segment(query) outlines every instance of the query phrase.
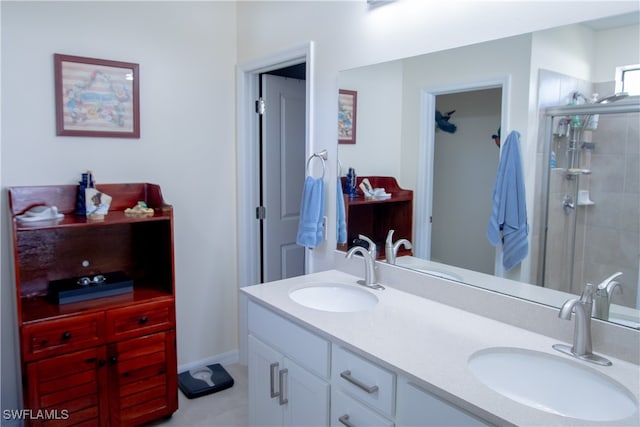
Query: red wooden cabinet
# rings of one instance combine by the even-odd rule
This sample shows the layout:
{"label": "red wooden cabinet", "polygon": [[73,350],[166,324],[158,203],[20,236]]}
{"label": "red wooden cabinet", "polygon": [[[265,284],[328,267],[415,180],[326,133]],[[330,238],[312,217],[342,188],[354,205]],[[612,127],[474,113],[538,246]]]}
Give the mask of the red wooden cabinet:
{"label": "red wooden cabinet", "polygon": [[[17,312],[25,409],[29,409],[33,419],[27,420],[29,425],[137,425],[172,414],[178,407],[175,320],[173,233],[173,210],[163,199],[159,186],[152,184],[131,184],[105,184],[97,188],[113,197],[108,215],[97,221],[74,215],[77,186],[12,187],[8,191],[12,222]],[[48,294],[51,281],[116,272],[123,273],[133,281],[133,289],[122,294],[63,304],[55,303]],[[64,215],[62,219],[23,223],[16,217],[32,207],[43,204],[56,206]],[[127,215],[125,209],[136,205],[140,200],[155,210],[153,215]]]}
{"label": "red wooden cabinet", "polygon": [[[359,188],[358,197],[352,198],[344,194],[345,206],[345,219],[347,230],[347,243],[338,245],[338,249],[345,250],[349,249],[352,245],[353,240],[361,234],[366,236],[376,243],[378,259],[385,259],[385,243],[387,234],[391,229],[395,230],[393,237],[394,242],[402,238],[412,241],[413,221],[413,191],[400,188],[395,178],[379,176],[357,177],[357,184],[367,177],[373,188],[384,188],[386,192],[391,194],[391,198],[378,200],[365,198]],[[402,247],[398,255],[411,255],[412,251]],[[342,184],[344,188],[346,178],[342,177]]]}

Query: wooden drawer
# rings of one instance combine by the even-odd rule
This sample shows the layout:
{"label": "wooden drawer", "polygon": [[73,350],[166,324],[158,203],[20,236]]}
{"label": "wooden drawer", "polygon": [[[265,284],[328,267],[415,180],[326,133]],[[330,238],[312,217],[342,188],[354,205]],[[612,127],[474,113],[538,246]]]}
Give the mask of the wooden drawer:
{"label": "wooden drawer", "polygon": [[332,356],[332,385],[337,386],[348,394],[360,400],[385,415],[392,417],[394,413],[395,395],[395,374],[341,347],[335,346]]}
{"label": "wooden drawer", "polygon": [[109,342],[143,335],[170,329],[175,328],[175,314],[172,301],[161,301],[142,304],[134,306],[116,309],[107,311],[106,322],[107,338]]}
{"label": "wooden drawer", "polygon": [[34,360],[42,357],[60,354],[101,344],[104,340],[104,317],[102,313],[93,313],[95,314],[82,315],[56,320],[49,320],[35,324],[30,324],[22,326],[22,349],[24,360]]}

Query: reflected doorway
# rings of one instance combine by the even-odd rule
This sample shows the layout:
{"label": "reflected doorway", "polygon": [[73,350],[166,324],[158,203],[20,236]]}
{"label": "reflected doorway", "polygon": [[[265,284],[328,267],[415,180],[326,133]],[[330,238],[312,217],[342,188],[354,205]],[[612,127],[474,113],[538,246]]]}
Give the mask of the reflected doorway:
{"label": "reflected doorway", "polygon": [[[455,131],[449,126],[425,125],[431,138],[427,138],[427,157],[431,156],[432,166],[426,173],[425,179],[427,184],[426,200],[418,203],[427,207],[429,215],[426,236],[426,246],[421,249],[427,256],[417,255],[431,260],[489,274],[494,274],[496,251],[487,238],[487,226],[491,210],[491,202],[500,153],[499,147],[492,136],[498,134],[502,121],[503,90],[501,85],[471,87],[455,90],[432,92],[433,109],[448,117],[448,123],[455,125]],[[421,232],[416,224],[416,233]]]}

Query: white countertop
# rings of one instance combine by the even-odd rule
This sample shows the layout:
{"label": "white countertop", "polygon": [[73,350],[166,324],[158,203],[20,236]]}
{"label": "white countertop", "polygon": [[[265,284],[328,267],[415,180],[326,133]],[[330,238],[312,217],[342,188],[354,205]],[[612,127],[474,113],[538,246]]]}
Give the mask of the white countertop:
{"label": "white countertop", "polygon": [[515,347],[543,352],[568,359],[600,372],[617,381],[633,393],[637,400],[640,395],[640,366],[608,356],[595,348],[594,352],[605,356],[613,362],[612,366],[604,367],[580,361],[553,350],[552,346],[557,340],[404,292],[385,284],[386,289],[382,291],[371,290],[380,300],[372,309],[351,313],[334,313],[307,308],[288,298],[291,291],[315,283],[344,283],[355,284],[359,278],[336,270],[332,270],[240,289],[249,297],[320,334],[370,358],[388,368],[408,376],[427,389],[488,420],[500,424],[511,423],[515,425],[574,426],[594,425],[619,426],[640,426],[640,416],[637,411],[632,417],[614,422],[590,422],[554,415],[523,405],[505,397],[485,386],[468,370],[467,361],[476,351],[492,347]]}

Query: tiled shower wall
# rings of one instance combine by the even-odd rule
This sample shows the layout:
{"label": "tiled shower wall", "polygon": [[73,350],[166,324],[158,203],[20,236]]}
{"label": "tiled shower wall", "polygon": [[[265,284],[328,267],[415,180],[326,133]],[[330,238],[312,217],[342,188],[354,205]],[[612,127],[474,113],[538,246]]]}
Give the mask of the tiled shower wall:
{"label": "tiled shower wall", "polygon": [[[599,115],[598,126],[595,131],[585,131],[578,146],[583,142],[594,142],[594,150],[580,150],[580,167],[591,170],[591,174],[581,175],[576,179],[566,179],[565,169],[567,164],[565,150],[568,141],[566,136],[554,135],[553,146],[556,156],[557,168],[550,171],[548,233],[545,257],[544,286],[577,294],[581,292],[587,282],[596,284],[617,271],[622,271],[623,294],[615,294],[612,302],[636,308],[638,288],[638,265],[640,253],[640,115],[634,114]],[[551,105],[567,105],[573,92],[578,91],[590,97],[593,91],[601,95],[613,94],[613,82],[595,85],[549,71],[541,71],[539,78],[539,103],[541,110]],[[576,204],[576,208],[566,215],[562,201],[565,195],[576,196],[576,183],[579,190],[587,190],[592,204]],[[549,165],[543,165],[544,135],[540,135],[538,154],[538,172],[543,173]],[[570,280],[572,243],[575,219],[575,245],[573,257],[573,280]],[[544,224],[535,224],[533,236],[539,236]],[[537,203],[545,196],[539,188],[536,195]]]}

